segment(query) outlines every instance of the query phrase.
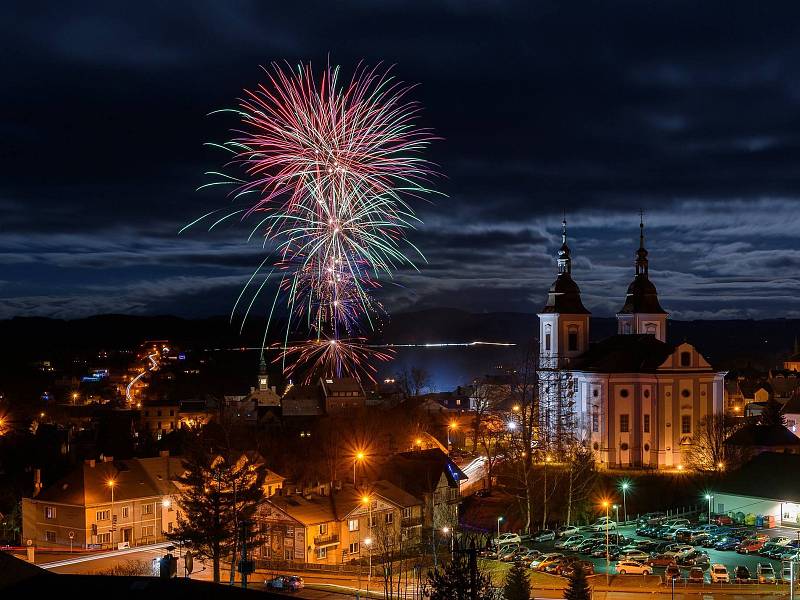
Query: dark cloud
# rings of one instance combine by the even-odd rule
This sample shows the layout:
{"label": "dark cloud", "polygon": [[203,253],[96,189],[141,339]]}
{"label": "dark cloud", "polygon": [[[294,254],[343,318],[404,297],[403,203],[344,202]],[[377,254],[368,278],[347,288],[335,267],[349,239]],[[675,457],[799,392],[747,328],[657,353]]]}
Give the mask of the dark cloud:
{"label": "dark cloud", "polygon": [[230,119],[206,114],[227,105],[262,76],[257,66],[276,60],[333,60],[349,71],[361,60],[394,64],[398,77],[421,85],[413,92],[426,108],[422,120],[444,138],[429,153],[447,176],[436,185],[448,197],[417,206],[424,222],[411,238],[429,260],[387,282],[381,294],[388,310],[443,305],[479,310],[537,310],[552,279],[562,211],[567,210],[577,278],[592,311],[610,315],[619,308],[632,272],[639,208],[645,208],[653,275],[668,309],[678,318],[798,315],[796,220],[800,182],[800,46],[795,29],[800,16],[798,3],[706,2],[597,2],[353,1],[336,3],[188,2],[42,4],[6,3],[0,10],[0,45],[5,61],[0,127],[0,314],[74,316],[99,312],[225,313],[265,254],[257,240],[245,241],[254,223],[233,221],[211,234],[198,227],[178,236],[179,227],[231,201],[218,189],[194,191],[225,160],[202,143],[225,138]]}

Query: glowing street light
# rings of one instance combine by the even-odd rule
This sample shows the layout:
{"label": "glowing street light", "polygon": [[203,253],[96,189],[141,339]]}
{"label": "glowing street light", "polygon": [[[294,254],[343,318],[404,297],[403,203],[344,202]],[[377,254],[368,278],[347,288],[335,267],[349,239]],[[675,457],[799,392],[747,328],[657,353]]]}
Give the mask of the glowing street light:
{"label": "glowing street light", "polygon": [[448,449],[452,448],[451,447],[451,439],[450,434],[451,430],[453,430],[457,429],[457,425],[456,421],[452,420],[448,425],[447,430],[447,441]]}
{"label": "glowing street light", "polygon": [[353,485],[356,486],[356,471],[357,463],[365,461],[366,456],[363,451],[358,451],[355,455],[353,465]]}
{"label": "glowing street light", "polygon": [[707,500],[708,504],[708,524],[711,524],[711,520],[712,504],[713,495],[709,493],[705,493],[705,499]]}
{"label": "glowing street light", "polygon": [[605,524],[606,536],[606,544],[605,548],[606,552],[606,579],[608,585],[609,579],[610,562],[609,549],[609,512],[610,502],[607,500],[603,500],[601,505],[605,508],[606,516]]}
{"label": "glowing street light", "polygon": [[111,478],[106,481],[106,485],[110,488],[111,492],[111,507],[110,514],[112,523],[111,534],[111,546],[113,549],[114,543],[114,516],[113,512],[114,506],[114,489],[116,485],[116,481],[112,478]]}
{"label": "glowing street light", "polygon": [[504,518],[503,516],[498,516],[497,519],[497,537],[495,542],[497,547],[497,555],[499,561],[500,555],[500,545],[499,541],[500,535],[500,525]]}

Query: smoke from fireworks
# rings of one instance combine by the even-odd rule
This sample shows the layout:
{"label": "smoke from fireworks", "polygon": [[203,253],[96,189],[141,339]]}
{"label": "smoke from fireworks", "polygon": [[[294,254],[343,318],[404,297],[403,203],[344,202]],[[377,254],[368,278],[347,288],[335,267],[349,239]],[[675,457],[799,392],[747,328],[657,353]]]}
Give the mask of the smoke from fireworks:
{"label": "smoke from fireworks", "polygon": [[[383,309],[373,295],[382,278],[391,278],[397,267],[415,267],[407,252],[423,256],[405,237],[418,221],[408,201],[431,193],[427,186],[434,172],[420,154],[434,138],[430,131],[415,126],[420,106],[407,98],[411,88],[396,81],[386,69],[359,67],[349,82],[341,83],[338,67],[328,66],[317,79],[309,63],[293,69],[273,64],[264,83],[244,94],[235,112],[241,121],[233,139],[217,146],[232,154],[229,166],[241,168],[241,176],[213,173],[219,179],[207,185],[232,185],[234,199],[251,199],[246,208],[229,212],[214,222],[210,228],[236,215],[255,218],[257,223],[250,236],[260,233],[275,255],[266,258],[243,288],[233,312],[250,296],[244,318],[271,276],[280,278],[270,312],[270,323],[276,306],[283,302],[290,316],[285,332],[283,361],[288,374],[307,368],[307,374],[348,375],[363,373],[371,377],[374,370],[369,361],[388,359],[386,352],[371,352],[359,336],[369,330]],[[311,339],[295,345],[289,343],[289,332],[302,323]],[[213,210],[188,226],[219,213]],[[262,272],[270,261],[271,267],[265,276]]]}

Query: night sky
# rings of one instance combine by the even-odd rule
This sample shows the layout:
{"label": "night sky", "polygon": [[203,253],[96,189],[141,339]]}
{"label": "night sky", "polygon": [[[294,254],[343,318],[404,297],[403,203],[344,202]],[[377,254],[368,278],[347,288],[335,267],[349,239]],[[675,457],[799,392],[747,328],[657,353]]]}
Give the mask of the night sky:
{"label": "night sky", "polygon": [[202,142],[224,140],[235,123],[230,116],[206,116],[212,110],[234,106],[241,90],[264,79],[259,67],[277,60],[339,63],[349,75],[359,61],[392,63],[399,78],[418,85],[413,95],[426,107],[422,123],[442,136],[429,153],[444,175],[436,187],[448,196],[415,206],[425,224],[410,238],[429,258],[420,273],[402,272],[382,294],[389,312],[446,305],[476,311],[538,311],[554,275],[562,212],[566,209],[576,277],[587,305],[596,315],[611,315],[622,306],[638,241],[639,208],[644,210],[652,276],[673,319],[800,316],[797,212],[800,183],[800,3],[716,2],[419,1],[297,2],[4,2],[0,8],[2,79],[0,86],[0,317],[35,315],[70,318],[102,313],[205,315],[226,313],[262,255],[260,241],[245,242],[251,223],[234,222],[211,235],[200,228],[178,236],[179,227],[229,201],[220,189],[195,191],[224,160]]}

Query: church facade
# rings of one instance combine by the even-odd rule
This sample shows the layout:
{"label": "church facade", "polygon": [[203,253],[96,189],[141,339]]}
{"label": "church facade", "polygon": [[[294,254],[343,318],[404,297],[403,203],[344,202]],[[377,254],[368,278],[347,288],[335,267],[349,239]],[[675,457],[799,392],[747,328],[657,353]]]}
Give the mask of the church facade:
{"label": "church facade", "polygon": [[602,465],[610,467],[681,469],[704,416],[723,413],[724,373],[714,369],[695,347],[688,343],[667,343],[667,312],[661,307],[655,285],[650,281],[648,254],[644,244],[644,225],[640,222],[640,243],[636,253],[634,276],[617,317],[617,334],[596,343],[590,343],[590,312],[583,306],[579,287],[572,277],[571,255],[563,222],[562,245],[557,254],[558,276],[549,290],[546,304],[539,314],[539,332],[540,402],[543,406],[543,429],[552,429],[567,420],[580,438],[590,445]]}

